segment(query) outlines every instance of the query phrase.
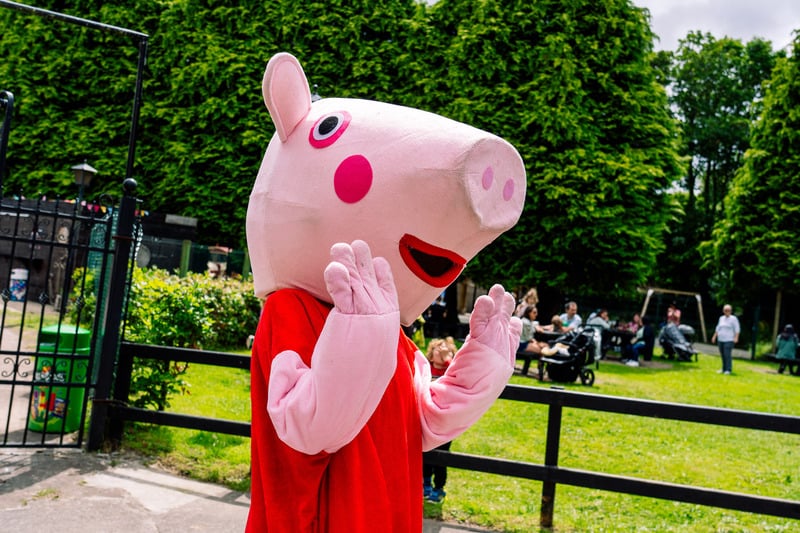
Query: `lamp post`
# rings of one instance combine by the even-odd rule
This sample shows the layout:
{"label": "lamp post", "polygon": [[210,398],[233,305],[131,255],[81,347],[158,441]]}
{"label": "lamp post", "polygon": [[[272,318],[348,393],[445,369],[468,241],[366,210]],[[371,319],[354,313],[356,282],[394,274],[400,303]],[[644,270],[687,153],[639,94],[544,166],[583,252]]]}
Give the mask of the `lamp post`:
{"label": "lamp post", "polygon": [[92,167],[84,159],[84,162],[80,164],[72,166],[71,169],[73,171],[75,178],[75,182],[79,189],[78,200],[78,205],[80,205],[83,199],[84,188],[89,187],[93,177],[98,171]]}

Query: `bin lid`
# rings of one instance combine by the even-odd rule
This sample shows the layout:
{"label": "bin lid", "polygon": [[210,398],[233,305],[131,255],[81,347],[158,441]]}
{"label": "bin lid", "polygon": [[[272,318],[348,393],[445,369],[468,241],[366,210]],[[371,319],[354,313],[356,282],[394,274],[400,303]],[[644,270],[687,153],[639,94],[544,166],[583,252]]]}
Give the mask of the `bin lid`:
{"label": "bin lid", "polygon": [[71,349],[73,346],[77,349],[87,349],[90,345],[91,331],[72,324],[55,324],[57,325],[48,326],[41,328],[38,339],[39,343],[46,343],[55,344],[57,339],[59,342],[59,348]]}

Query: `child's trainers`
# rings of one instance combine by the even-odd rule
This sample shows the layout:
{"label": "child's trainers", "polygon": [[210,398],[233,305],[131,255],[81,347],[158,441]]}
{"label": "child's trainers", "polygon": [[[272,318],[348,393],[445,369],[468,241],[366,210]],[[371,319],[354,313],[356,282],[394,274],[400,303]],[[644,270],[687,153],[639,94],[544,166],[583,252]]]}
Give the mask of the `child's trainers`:
{"label": "child's trainers", "polygon": [[437,503],[441,502],[444,498],[446,494],[444,490],[440,488],[434,488],[431,493],[427,498],[431,502]]}
{"label": "child's trainers", "polygon": [[424,498],[429,500],[430,499],[434,489],[433,488],[432,486],[428,484],[424,484],[423,487],[423,496]]}

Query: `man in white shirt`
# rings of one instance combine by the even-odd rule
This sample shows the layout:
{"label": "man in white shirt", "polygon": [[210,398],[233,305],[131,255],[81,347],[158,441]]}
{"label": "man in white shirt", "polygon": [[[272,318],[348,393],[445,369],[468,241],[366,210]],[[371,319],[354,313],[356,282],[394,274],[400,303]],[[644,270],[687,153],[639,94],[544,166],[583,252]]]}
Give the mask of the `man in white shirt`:
{"label": "man in white shirt", "polygon": [[582,318],[577,313],[578,306],[576,302],[570,301],[565,306],[565,313],[560,315],[565,331],[569,331],[579,327],[582,323]]}

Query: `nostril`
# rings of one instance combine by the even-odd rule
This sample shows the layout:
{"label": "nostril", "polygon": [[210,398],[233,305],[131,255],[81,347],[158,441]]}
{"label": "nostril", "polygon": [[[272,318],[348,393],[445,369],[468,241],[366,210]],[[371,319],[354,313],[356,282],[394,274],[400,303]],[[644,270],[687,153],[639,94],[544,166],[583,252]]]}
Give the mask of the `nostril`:
{"label": "nostril", "polygon": [[507,201],[511,200],[514,194],[515,189],[515,185],[513,179],[508,179],[505,183],[503,190],[503,200]]}
{"label": "nostril", "polygon": [[493,168],[490,166],[484,170],[482,178],[482,185],[485,190],[489,190],[493,182],[494,174]]}

